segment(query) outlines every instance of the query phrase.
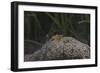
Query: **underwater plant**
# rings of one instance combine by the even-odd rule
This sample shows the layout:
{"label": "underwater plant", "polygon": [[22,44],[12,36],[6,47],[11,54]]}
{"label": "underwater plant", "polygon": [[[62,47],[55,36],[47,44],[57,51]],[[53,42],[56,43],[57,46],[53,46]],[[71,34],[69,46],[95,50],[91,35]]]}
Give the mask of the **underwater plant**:
{"label": "underwater plant", "polygon": [[89,44],[90,28],[90,15],[88,14],[83,14],[67,13],[62,13],[46,12],[34,12],[26,11],[24,12],[25,22],[24,20],[25,24],[25,28],[24,26],[25,30],[24,28],[25,41],[26,39],[28,40],[32,40],[36,41],[41,44],[46,42],[48,40],[53,36],[57,34],[58,35],[70,36],[74,37],[83,42],[87,44]]}

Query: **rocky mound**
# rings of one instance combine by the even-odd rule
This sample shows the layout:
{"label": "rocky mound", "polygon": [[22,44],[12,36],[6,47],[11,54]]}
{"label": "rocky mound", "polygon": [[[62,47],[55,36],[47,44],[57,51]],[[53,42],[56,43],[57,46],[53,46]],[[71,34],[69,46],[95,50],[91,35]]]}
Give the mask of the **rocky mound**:
{"label": "rocky mound", "polygon": [[71,37],[63,37],[62,39],[58,40],[53,40],[51,39],[44,44],[40,50],[38,50],[32,54],[28,55],[27,54],[24,58],[24,61],[43,61],[47,60],[45,61],[50,60],[57,60],[72,59],[86,59],[90,58],[90,47],[88,45],[81,42]]}

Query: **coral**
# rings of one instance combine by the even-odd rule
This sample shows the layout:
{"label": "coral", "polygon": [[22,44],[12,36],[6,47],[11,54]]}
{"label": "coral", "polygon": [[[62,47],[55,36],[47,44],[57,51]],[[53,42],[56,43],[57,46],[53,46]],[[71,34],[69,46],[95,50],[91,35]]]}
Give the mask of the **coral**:
{"label": "coral", "polygon": [[[28,55],[25,57],[25,61],[39,61],[52,60],[56,60],[71,59],[89,59],[90,57],[90,47],[86,44],[83,43],[79,41],[74,38],[70,37],[65,37],[61,36],[61,40],[57,41],[57,39],[56,38],[52,38],[55,40],[51,40],[51,39],[44,44],[41,49],[37,51],[30,55]],[[58,38],[58,34],[56,37]]]}

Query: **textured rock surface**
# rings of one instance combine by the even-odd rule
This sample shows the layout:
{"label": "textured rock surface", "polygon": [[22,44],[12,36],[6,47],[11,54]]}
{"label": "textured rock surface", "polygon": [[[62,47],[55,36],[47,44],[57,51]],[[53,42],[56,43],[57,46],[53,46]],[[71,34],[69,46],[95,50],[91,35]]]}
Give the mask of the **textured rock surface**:
{"label": "textured rock surface", "polygon": [[71,59],[85,59],[90,58],[90,47],[88,45],[81,42],[71,37],[62,37],[64,38],[59,41],[55,40],[50,40],[45,43],[40,50],[37,51],[32,54],[28,55],[25,55],[24,60],[27,61],[35,61],[50,60],[56,60]]}

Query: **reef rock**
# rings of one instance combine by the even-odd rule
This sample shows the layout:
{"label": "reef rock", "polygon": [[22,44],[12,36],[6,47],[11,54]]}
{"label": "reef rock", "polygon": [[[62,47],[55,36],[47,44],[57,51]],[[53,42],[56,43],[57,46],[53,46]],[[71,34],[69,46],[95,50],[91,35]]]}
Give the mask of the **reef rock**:
{"label": "reef rock", "polygon": [[54,40],[51,39],[44,44],[40,50],[38,50],[32,54],[28,55],[27,54],[24,58],[24,61],[40,61],[55,60],[65,60],[70,59],[68,60],[73,59],[86,59],[90,58],[90,47],[86,44],[83,43],[79,41],[74,38],[70,37],[63,37],[62,39],[58,40],[52,39]]}

